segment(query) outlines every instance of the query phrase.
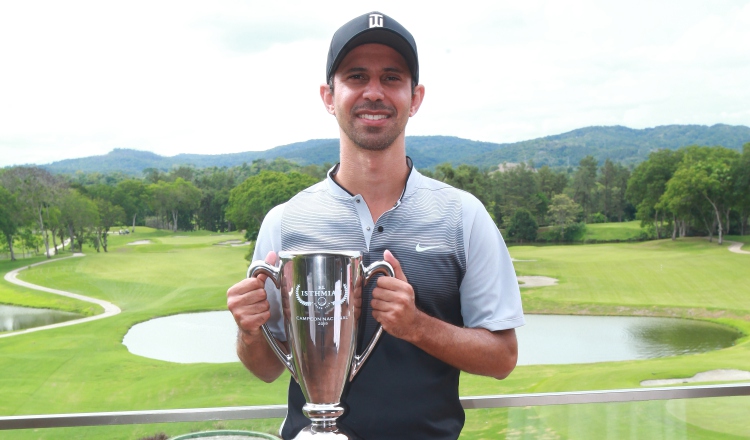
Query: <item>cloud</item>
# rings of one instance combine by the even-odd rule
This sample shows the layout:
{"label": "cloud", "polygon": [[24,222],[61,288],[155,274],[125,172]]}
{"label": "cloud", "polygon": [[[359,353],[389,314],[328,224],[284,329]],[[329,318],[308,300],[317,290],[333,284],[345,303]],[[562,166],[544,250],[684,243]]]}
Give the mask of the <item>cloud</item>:
{"label": "cloud", "polygon": [[416,36],[420,57],[420,78],[427,88],[425,103],[406,129],[409,135],[452,135],[493,142],[510,142],[554,134],[589,125],[625,125],[637,128],[674,123],[750,125],[750,82],[750,3],[738,1],[597,2],[592,0],[466,1],[459,7],[430,7],[394,0],[364,3],[336,1],[327,6],[296,0],[283,3],[222,1],[38,2],[6,2],[0,17],[0,59],[4,60],[0,88],[0,166],[24,162],[44,163],[64,158],[106,153],[114,148],[141,148],[165,155],[184,153],[223,153],[263,149],[298,141],[339,136],[335,120],[324,111],[317,91],[324,78],[325,60],[331,35],[343,22],[370,10],[380,10],[398,19]]}

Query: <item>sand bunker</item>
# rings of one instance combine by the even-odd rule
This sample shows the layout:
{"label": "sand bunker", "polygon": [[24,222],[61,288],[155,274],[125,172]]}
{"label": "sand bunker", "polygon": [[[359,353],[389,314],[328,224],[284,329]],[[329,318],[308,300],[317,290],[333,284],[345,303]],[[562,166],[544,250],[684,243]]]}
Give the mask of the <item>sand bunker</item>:
{"label": "sand bunker", "polygon": [[149,240],[139,240],[132,242],[126,244],[131,245],[142,245],[149,244],[152,242]]}
{"label": "sand bunker", "polygon": [[688,383],[703,382],[732,381],[739,381],[750,380],[750,371],[737,370],[731,369],[719,369],[698,373],[690,378],[651,380],[645,380],[640,383],[643,386],[656,386],[680,384]]}
{"label": "sand bunker", "polygon": [[519,282],[520,287],[540,287],[556,285],[558,280],[554,278],[543,276],[518,276],[517,278]]}
{"label": "sand bunker", "polygon": [[229,245],[234,247],[245,246],[249,245],[252,243],[250,241],[246,241],[234,239],[233,240],[229,240],[222,242],[216,243],[216,245]]}

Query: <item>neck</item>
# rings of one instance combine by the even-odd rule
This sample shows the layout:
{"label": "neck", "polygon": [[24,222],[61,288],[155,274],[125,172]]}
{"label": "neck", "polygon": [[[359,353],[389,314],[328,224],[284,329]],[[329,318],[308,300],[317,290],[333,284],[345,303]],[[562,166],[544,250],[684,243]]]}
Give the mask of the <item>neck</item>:
{"label": "neck", "polygon": [[373,219],[377,220],[381,214],[392,208],[399,199],[403,191],[409,172],[405,154],[405,145],[403,133],[389,148],[378,151],[364,150],[354,145],[342,132],[340,158],[340,166],[336,176],[336,181],[353,194],[360,194],[365,200],[370,210]]}

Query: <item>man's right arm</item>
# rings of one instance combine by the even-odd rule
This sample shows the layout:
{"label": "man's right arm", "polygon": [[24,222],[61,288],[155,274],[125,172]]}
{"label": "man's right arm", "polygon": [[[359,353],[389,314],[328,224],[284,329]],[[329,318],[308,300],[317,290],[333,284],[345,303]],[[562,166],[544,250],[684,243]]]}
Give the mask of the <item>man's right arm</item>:
{"label": "man's right arm", "polygon": [[[270,305],[267,299],[265,288],[266,275],[260,275],[256,278],[248,278],[237,283],[227,291],[227,304],[238,326],[237,351],[238,357],[249,371],[262,380],[270,383],[280,376],[285,368],[268,344],[262,333],[261,326],[267,322],[271,315],[270,310]],[[270,264],[274,264],[276,257],[275,252],[269,252],[265,261]]]}

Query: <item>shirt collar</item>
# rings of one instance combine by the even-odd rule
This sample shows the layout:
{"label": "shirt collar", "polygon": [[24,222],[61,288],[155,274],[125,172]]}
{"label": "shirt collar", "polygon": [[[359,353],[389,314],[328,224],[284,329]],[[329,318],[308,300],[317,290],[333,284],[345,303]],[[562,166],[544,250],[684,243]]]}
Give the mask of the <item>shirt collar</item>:
{"label": "shirt collar", "polygon": [[[339,162],[328,171],[326,180],[330,190],[335,195],[341,197],[351,198],[356,196],[338,183],[333,177],[338,171],[340,164]],[[421,175],[415,168],[412,159],[406,155],[407,164],[409,168],[409,173],[406,184],[399,199],[399,204],[404,198],[404,197],[409,195],[416,189],[417,183]]]}

